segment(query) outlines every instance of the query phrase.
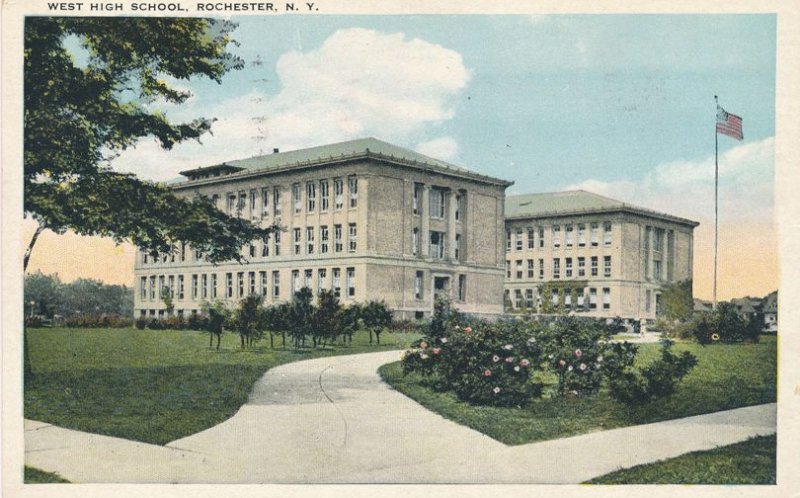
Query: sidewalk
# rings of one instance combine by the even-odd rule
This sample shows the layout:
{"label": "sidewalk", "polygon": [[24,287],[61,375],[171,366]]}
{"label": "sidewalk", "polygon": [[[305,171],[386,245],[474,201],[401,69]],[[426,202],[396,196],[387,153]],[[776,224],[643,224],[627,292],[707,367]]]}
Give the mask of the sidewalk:
{"label": "sidewalk", "polygon": [[249,401],[232,418],[210,429],[173,442],[164,447],[78,432],[31,421],[25,423],[26,465],[57,473],[73,482],[256,483],[577,483],[618,469],[738,442],[753,436],[775,433],[776,404],[768,404],[512,447],[432,413],[383,383],[376,372],[379,365],[399,359],[399,352],[391,352],[324,358],[288,364],[270,370],[257,382]]}

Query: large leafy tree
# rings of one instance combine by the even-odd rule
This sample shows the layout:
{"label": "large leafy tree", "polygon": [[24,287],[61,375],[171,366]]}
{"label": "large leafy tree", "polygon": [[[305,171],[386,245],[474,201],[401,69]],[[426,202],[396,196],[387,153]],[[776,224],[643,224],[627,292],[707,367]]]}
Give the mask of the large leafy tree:
{"label": "large leafy tree", "polygon": [[25,268],[40,232],[47,229],[60,233],[70,229],[80,234],[108,236],[119,242],[127,240],[152,253],[165,252],[178,243],[186,243],[208,255],[212,262],[241,259],[240,248],[251,240],[265,236],[270,231],[224,214],[203,197],[187,199],[174,195],[167,187],[111,170],[110,160],[143,137],[154,137],[166,150],[185,140],[197,139],[210,130],[213,120],[205,118],[174,124],[162,113],[147,105],[159,99],[174,104],[184,103],[191,93],[172,88],[166,79],[186,80],[203,76],[219,83],[226,72],[243,67],[243,61],[227,51],[235,24],[222,20],[181,18],[144,18],[28,17],[25,24],[24,83],[24,210],[39,223],[25,254]]}

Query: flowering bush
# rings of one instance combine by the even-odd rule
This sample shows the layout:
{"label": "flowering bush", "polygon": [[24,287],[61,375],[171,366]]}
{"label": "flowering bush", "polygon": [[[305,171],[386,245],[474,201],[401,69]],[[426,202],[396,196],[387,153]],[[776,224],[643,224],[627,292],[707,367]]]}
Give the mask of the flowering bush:
{"label": "flowering bush", "polygon": [[697,358],[686,350],[679,355],[672,353],[672,341],[663,340],[661,351],[661,357],[644,368],[639,372],[623,371],[610,380],[610,392],[613,398],[624,403],[641,404],[665,397],[673,393],[677,385],[697,363]]}

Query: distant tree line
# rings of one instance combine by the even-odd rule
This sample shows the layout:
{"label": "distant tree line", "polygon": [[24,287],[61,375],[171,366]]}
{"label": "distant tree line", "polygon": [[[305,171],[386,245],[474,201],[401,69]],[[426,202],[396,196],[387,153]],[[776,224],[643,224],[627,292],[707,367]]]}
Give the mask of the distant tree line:
{"label": "distant tree line", "polygon": [[131,317],[133,313],[133,289],[124,285],[112,285],[91,279],[80,279],[67,283],[62,282],[57,274],[47,275],[39,271],[25,276],[24,289],[25,301],[24,306],[26,318],[37,317],[41,319],[50,319],[62,317],[66,320],[78,317]]}

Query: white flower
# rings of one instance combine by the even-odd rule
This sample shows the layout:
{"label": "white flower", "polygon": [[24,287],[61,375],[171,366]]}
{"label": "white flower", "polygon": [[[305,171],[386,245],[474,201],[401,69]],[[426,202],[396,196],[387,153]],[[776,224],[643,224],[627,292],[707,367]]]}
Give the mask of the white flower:
{"label": "white flower", "polygon": [[582,362],[579,366],[580,370],[584,371],[585,370],[587,369],[587,365],[583,363]]}
{"label": "white flower", "polygon": [[601,355],[597,357],[597,362],[599,363],[603,361],[603,356]]}
{"label": "white flower", "polygon": [[515,366],[514,369],[515,372],[519,372],[520,370],[520,366]]}
{"label": "white flower", "polygon": [[428,357],[428,355],[423,353],[420,353],[420,358],[423,359],[427,359]]}
{"label": "white flower", "polygon": [[493,390],[494,394],[497,394],[502,390],[498,387],[494,387]]}
{"label": "white flower", "polygon": [[567,369],[568,371],[572,371],[573,370],[573,366],[571,365],[569,365]]}
{"label": "white flower", "polygon": [[536,341],[535,337],[532,337],[528,339],[527,343],[530,344],[534,344]]}
{"label": "white flower", "polygon": [[555,357],[553,356],[555,355],[552,354],[548,355],[549,360],[550,359],[552,359]]}
{"label": "white flower", "polygon": [[443,344],[447,343],[448,341],[449,340],[445,337],[441,337],[443,338],[440,338],[440,342]]}
{"label": "white flower", "polygon": [[494,363],[495,362],[498,362],[500,359],[501,358],[497,355],[493,355],[492,359]]}
{"label": "white flower", "polygon": [[507,350],[511,350],[513,349],[513,345],[511,344],[505,344],[507,345],[503,346],[503,349]]}

